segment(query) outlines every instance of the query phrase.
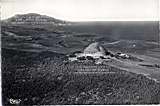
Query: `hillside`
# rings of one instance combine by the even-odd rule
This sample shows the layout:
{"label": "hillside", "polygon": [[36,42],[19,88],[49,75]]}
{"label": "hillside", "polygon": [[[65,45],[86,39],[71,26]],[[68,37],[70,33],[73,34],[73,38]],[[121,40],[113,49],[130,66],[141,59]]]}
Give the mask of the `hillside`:
{"label": "hillside", "polygon": [[64,104],[62,105],[71,104],[79,104],[83,105],[88,104],[102,104],[100,105],[107,104],[160,104],[159,96],[160,98],[160,84],[157,82],[141,74],[137,74],[114,67],[106,64],[101,64],[97,65],[91,62],[84,63],[74,62],[67,62],[64,55],[61,55],[49,52],[33,53],[28,54],[28,52],[16,51],[10,50],[6,50],[2,49],[2,74],[3,78],[2,82],[3,90],[2,88],[3,96],[3,102],[6,106],[10,106],[10,100],[20,100],[20,105],[43,105]]}
{"label": "hillside", "polygon": [[63,25],[68,24],[66,23],[68,22],[57,19],[44,15],[42,15],[34,13],[29,13],[27,14],[18,14],[12,17],[2,21],[3,24],[12,25]]}
{"label": "hillside", "polygon": [[69,104],[74,105],[85,105],[90,104],[94,105],[119,104],[160,104],[160,51],[158,43],[158,25],[156,21],[150,22],[125,22],[67,22],[47,16],[33,13],[17,15],[2,21],[1,33],[2,63],[2,85],[3,105],[10,106],[11,104],[20,105],[65,105]]}
{"label": "hillside", "polygon": [[35,13],[30,13],[26,14],[22,14],[16,15],[5,20],[2,20],[1,25],[2,23],[2,27],[5,26],[20,26],[32,28],[41,28],[53,31],[57,30],[57,29],[62,32],[66,32],[71,33],[76,37],[84,37],[94,38],[99,41],[101,40],[106,41],[115,41],[120,39],[125,40],[145,40],[149,41],[158,42],[158,25],[159,25],[158,21],[137,21],[139,22],[134,21],[134,22],[121,21],[111,22],[113,21],[87,22],[70,22],[58,19],[44,15],[42,15]]}

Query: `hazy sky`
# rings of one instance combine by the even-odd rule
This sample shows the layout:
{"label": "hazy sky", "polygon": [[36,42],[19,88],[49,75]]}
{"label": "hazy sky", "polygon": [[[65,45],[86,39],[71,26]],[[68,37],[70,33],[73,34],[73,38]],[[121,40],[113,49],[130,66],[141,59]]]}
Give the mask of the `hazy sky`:
{"label": "hazy sky", "polygon": [[4,19],[12,16],[16,14],[35,13],[39,13],[45,15],[51,16],[56,18],[71,21],[99,21],[120,20],[148,20],[158,20],[158,0],[1,0],[1,15],[2,19]]}

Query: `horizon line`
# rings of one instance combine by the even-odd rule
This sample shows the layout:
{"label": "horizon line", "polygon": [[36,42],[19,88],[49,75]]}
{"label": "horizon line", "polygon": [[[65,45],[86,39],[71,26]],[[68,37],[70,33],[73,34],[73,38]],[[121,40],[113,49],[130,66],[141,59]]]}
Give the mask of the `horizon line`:
{"label": "horizon line", "polygon": [[1,21],[6,20],[13,17],[17,15],[21,15],[34,14],[42,15],[57,19],[63,21],[64,21],[68,22],[66,21],[71,22],[98,22],[113,21],[134,21],[132,22],[137,21],[160,21],[160,19],[158,17],[153,19],[154,18],[142,18],[144,19],[140,18],[128,18],[116,17],[114,18],[110,17],[109,19],[109,17],[106,19],[99,19],[93,18],[84,20],[84,19],[77,20],[73,20],[72,18],[72,20],[59,18],[56,17],[56,18],[53,16],[48,15],[44,14],[36,13],[25,13],[23,14],[17,14],[4,18],[3,19],[1,15],[0,19],[1,17]]}

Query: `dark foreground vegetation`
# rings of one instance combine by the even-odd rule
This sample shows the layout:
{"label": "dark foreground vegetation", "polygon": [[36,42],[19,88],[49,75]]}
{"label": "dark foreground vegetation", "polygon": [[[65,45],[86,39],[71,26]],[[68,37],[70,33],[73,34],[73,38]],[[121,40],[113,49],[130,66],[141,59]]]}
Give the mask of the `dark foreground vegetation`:
{"label": "dark foreground vegetation", "polygon": [[[87,64],[77,63],[72,63],[67,61],[65,55],[51,52],[32,53],[13,50],[7,49],[2,49],[2,82],[3,104],[7,106],[11,105],[10,101],[11,99],[16,100],[20,100],[19,105],[31,105],[48,104],[46,105],[53,104],[102,104],[160,104],[160,84],[142,75],[139,75],[122,70],[109,66],[108,66],[108,71],[99,73],[95,73],[93,72],[89,73],[81,72],[77,73],[77,68],[71,68],[71,66],[78,66],[80,67]],[[88,67],[95,64],[89,63]]]}

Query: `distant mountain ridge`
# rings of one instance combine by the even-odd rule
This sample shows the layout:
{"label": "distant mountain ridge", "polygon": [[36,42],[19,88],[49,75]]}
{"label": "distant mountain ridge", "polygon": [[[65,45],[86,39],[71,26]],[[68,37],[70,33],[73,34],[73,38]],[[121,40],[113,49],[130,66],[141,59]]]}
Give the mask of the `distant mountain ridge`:
{"label": "distant mountain ridge", "polygon": [[30,13],[26,14],[18,14],[12,17],[2,21],[2,22],[6,24],[19,25],[66,25],[68,22],[62,20],[56,19],[52,17],[50,17],[46,15],[42,15],[35,13]]}
{"label": "distant mountain ridge", "polygon": [[[58,19],[44,15],[42,15],[35,13],[30,13],[26,14],[22,14],[16,15],[10,18],[1,21],[1,25],[4,29],[8,27],[9,28],[13,27],[13,25],[17,29],[17,25],[18,26],[26,28],[30,28],[32,30],[36,30],[33,28],[41,28],[40,31],[43,27],[43,29],[48,30],[55,32],[65,33],[66,35],[63,36],[72,36],[79,41],[81,39],[85,39],[85,43],[87,41],[96,41],[100,42],[105,41],[110,41],[112,42],[120,40],[139,40],[155,42],[159,42],[159,33],[158,29],[159,24],[158,21],[127,21],[115,21],[93,22],[71,22]],[[39,33],[39,29],[35,32]],[[14,33],[15,31],[14,27],[13,29]],[[19,34],[19,30],[15,30],[18,31]]]}

